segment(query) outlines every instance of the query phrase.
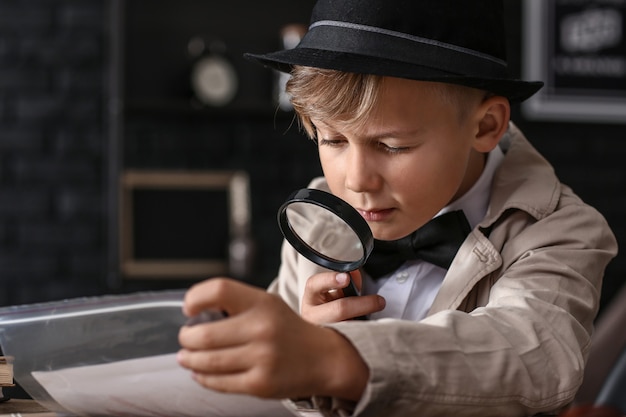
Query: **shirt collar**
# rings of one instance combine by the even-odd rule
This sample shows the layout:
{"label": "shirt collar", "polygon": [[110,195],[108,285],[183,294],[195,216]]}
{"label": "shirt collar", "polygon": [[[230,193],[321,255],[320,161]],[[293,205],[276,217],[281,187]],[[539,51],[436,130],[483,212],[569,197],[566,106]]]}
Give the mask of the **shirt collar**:
{"label": "shirt collar", "polygon": [[480,177],[468,191],[460,197],[442,209],[435,217],[450,211],[459,210],[463,211],[472,229],[483,220],[487,212],[491,191],[491,185],[496,171],[504,157],[503,151],[497,145],[492,151],[488,153],[486,163]]}

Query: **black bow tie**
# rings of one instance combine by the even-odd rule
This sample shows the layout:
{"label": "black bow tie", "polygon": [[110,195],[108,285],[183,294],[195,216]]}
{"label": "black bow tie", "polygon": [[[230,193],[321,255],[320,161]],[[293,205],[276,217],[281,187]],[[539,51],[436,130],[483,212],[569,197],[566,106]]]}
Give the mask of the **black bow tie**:
{"label": "black bow tie", "polygon": [[434,218],[417,230],[406,237],[393,241],[387,241],[375,240],[373,250],[364,266],[365,271],[373,278],[378,278],[392,272],[408,260],[420,259],[444,268],[448,269],[459,248],[471,230],[470,226],[463,212],[459,211],[448,212]]}

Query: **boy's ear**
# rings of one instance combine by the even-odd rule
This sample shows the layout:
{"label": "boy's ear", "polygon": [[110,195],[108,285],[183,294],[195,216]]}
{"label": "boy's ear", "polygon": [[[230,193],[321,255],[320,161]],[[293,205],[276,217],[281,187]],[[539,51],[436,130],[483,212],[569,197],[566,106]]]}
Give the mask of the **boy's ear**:
{"label": "boy's ear", "polygon": [[507,98],[502,96],[493,96],[484,100],[477,108],[477,129],[474,144],[474,148],[479,152],[487,153],[494,149],[508,128],[510,117],[510,104]]}

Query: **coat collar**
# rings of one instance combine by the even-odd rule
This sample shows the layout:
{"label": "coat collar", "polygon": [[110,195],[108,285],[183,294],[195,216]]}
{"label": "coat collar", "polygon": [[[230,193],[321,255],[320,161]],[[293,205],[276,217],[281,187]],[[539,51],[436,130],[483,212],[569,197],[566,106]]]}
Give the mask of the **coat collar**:
{"label": "coat collar", "polygon": [[[518,209],[527,212],[537,220],[542,219],[554,211],[558,203],[560,192],[560,183],[552,167],[528,141],[517,127],[511,122],[507,132],[499,143],[505,154],[505,158],[496,172],[492,186],[492,195],[488,210],[484,220],[479,224],[479,228],[489,228],[508,209]],[[536,180],[541,177],[541,181]]]}

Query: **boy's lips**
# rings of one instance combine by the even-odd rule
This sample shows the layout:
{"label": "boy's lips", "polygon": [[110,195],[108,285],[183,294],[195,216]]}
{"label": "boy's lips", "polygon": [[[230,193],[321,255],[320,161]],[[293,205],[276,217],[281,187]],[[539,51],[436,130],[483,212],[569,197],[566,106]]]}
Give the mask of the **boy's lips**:
{"label": "boy's lips", "polygon": [[392,208],[386,209],[374,209],[370,210],[356,209],[366,221],[370,222],[377,222],[386,220],[390,216],[394,209]]}

